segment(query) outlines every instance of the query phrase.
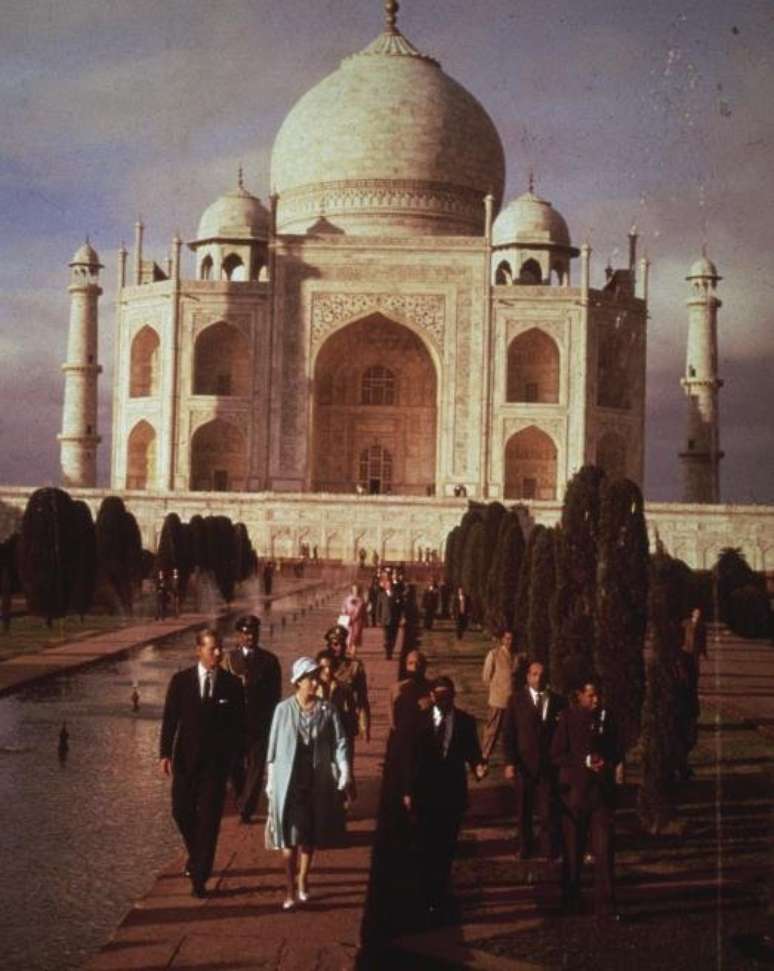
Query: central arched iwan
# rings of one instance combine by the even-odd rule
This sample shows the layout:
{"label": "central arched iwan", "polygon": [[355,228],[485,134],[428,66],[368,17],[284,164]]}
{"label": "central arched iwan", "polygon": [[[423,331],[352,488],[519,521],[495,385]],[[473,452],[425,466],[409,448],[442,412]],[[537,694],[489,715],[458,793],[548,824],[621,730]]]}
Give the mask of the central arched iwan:
{"label": "central arched iwan", "polygon": [[363,492],[425,495],[434,492],[436,471],[437,377],[434,363],[422,340],[410,329],[377,312],[336,332],[327,339],[316,358],[314,373],[314,411],[310,453],[312,457],[312,490],[320,492]]}

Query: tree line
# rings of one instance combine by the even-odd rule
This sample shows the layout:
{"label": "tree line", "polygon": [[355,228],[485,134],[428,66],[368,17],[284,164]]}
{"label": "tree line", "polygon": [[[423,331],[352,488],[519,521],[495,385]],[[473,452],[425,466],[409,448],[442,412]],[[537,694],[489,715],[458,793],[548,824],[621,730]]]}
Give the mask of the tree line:
{"label": "tree line", "polygon": [[131,615],[142,581],[156,573],[178,571],[178,591],[182,603],[194,570],[211,576],[225,602],[233,600],[236,585],[256,572],[257,559],[244,523],[235,524],[226,516],[194,516],[189,523],[183,523],[175,512],[164,518],[156,554],[144,549],[138,524],[119,496],[109,496],[102,500],[95,520],[88,505],[58,488],[40,488],[30,495],[18,531],[0,544],[0,610],[6,630],[10,620],[11,594],[23,591],[29,613],[43,618],[49,627],[54,620],[74,613],[82,619],[96,601]]}
{"label": "tree line", "polygon": [[[694,571],[660,547],[650,556],[642,493],[633,481],[609,478],[599,467],[586,466],[573,476],[566,489],[560,522],[556,526],[533,525],[526,540],[519,508],[507,510],[501,502],[471,503],[461,522],[448,535],[445,550],[446,582],[468,594],[473,619],[494,635],[511,629],[520,652],[544,665],[555,690],[564,693],[593,674],[620,729],[627,751],[640,741],[645,772],[640,808],[644,819],[656,829],[671,817],[669,794],[675,748],[674,715],[683,620],[694,606],[701,606],[706,617],[715,617],[743,636],[767,636],[772,628],[764,578],[752,571],[739,550],[725,549],[712,571]],[[652,651],[646,670],[645,643],[648,629]]]}

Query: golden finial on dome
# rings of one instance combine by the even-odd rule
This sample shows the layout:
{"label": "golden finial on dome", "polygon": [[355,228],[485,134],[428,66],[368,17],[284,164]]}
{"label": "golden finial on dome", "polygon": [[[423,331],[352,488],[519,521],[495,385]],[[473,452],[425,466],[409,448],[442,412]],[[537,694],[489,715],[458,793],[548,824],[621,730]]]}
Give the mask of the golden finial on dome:
{"label": "golden finial on dome", "polygon": [[528,190],[530,194],[534,194],[535,181],[534,170],[532,165],[529,170],[528,179]]}
{"label": "golden finial on dome", "polygon": [[399,4],[398,0],[385,0],[384,6],[385,12],[385,24],[386,30],[390,33],[397,33],[397,14],[399,10]]}
{"label": "golden finial on dome", "polygon": [[238,184],[238,189],[242,190],[244,189],[243,178],[243,168],[240,162],[238,169],[238,176],[237,180]]}

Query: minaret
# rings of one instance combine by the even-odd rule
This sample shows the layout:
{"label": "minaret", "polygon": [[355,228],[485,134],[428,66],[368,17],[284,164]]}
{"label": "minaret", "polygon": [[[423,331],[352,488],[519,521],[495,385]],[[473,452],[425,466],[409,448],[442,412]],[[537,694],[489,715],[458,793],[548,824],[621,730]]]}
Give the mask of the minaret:
{"label": "minaret", "polygon": [[97,362],[98,316],[98,299],[102,292],[99,283],[99,272],[102,267],[97,254],[87,240],[78,250],[70,264],[71,272],[68,290],[71,295],[71,309],[66,363],[62,365],[65,377],[62,432],[58,436],[61,446],[62,481],[65,486],[96,487],[96,452],[100,438],[97,433],[97,382],[101,367]]}
{"label": "minaret", "polygon": [[721,279],[714,264],[704,255],[693,264],[687,279],[691,286],[692,293],[687,303],[689,310],[689,326],[685,377],[681,381],[689,402],[686,445],[680,456],[682,468],[683,501],[689,503],[716,503],[720,501],[719,476],[719,463],[723,455],[719,447],[718,392],[723,383],[718,376],[717,331],[717,310],[722,305],[716,294],[716,284]]}

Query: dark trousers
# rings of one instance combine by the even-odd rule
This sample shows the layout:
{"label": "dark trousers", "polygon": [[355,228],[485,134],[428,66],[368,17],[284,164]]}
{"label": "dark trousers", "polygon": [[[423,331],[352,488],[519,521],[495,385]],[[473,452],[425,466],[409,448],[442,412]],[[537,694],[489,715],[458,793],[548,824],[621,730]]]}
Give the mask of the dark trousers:
{"label": "dark trousers", "polygon": [[268,741],[268,731],[248,742],[244,766],[244,770],[240,767],[234,771],[233,779],[237,797],[237,806],[240,813],[244,818],[248,818],[254,814],[259,800],[263,784]]}
{"label": "dark trousers", "polygon": [[583,860],[589,843],[594,857],[594,893],[595,913],[604,915],[615,910],[614,865],[615,834],[614,829],[614,809],[601,804],[592,809],[579,810],[570,807],[565,803],[562,808],[563,860],[563,896],[566,903],[579,900]]}
{"label": "dark trousers", "polygon": [[552,857],[558,855],[561,847],[561,826],[555,789],[550,779],[544,778],[534,779],[517,772],[516,785],[517,814],[520,842],[520,854],[525,858],[530,856],[535,852],[536,844],[534,832],[535,815],[540,819],[540,837],[538,849],[541,855]]}
{"label": "dark trousers", "polygon": [[384,646],[385,656],[388,660],[392,659],[397,637],[399,626],[399,622],[391,622],[383,627],[384,635]]}
{"label": "dark trousers", "polygon": [[434,807],[418,807],[417,819],[418,858],[420,870],[420,881],[423,899],[427,906],[436,907],[444,903],[449,894],[451,869],[455,855],[461,818],[458,814],[449,812],[445,805]]}
{"label": "dark trousers", "polygon": [[173,773],[172,792],[172,807],[173,817],[183,838],[188,854],[188,865],[195,883],[205,883],[211,874],[224,804],[227,772],[219,766],[214,768],[204,767],[189,775],[178,772]]}
{"label": "dark trousers", "polygon": [[431,630],[433,627],[435,612],[427,609],[424,613],[424,628],[427,630]]}
{"label": "dark trousers", "polygon": [[459,641],[463,636],[468,626],[468,619],[466,615],[460,615],[455,618],[456,624],[456,636]]}

